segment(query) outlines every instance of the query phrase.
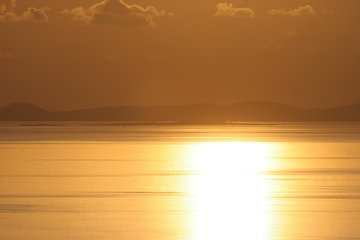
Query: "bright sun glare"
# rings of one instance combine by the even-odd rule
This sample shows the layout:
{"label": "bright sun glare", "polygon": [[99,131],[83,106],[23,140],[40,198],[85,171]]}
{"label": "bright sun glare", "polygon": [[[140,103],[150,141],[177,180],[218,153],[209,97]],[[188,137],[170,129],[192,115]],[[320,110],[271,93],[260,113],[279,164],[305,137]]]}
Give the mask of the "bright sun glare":
{"label": "bright sun glare", "polygon": [[194,180],[193,193],[196,197],[194,203],[197,209],[195,221],[194,239],[200,240],[237,239],[247,239],[258,240],[269,239],[269,215],[264,194],[271,189],[270,182],[259,172],[270,168],[269,152],[271,147],[268,143],[250,142],[212,142],[196,144],[193,149],[192,155],[193,169],[198,173]]}

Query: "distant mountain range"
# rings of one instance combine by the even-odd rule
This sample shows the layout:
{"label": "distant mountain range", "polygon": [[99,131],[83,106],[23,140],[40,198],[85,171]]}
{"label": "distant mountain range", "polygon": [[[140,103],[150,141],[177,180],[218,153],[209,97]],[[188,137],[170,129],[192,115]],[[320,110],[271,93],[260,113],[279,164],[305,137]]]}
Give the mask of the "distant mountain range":
{"label": "distant mountain range", "polygon": [[198,123],[213,124],[229,122],[282,122],[293,121],[304,122],[308,121],[353,122],[360,121],[360,103],[352,105],[335,108],[323,109],[301,109],[287,105],[277,103],[268,101],[261,101],[257,102],[242,102],[234,104],[225,105],[205,104],[200,104],[177,106],[149,106],[145,107],[133,106],[106,107],[68,111],[64,111],[50,112],[31,104],[23,103],[13,103],[7,106],[0,108],[0,121],[121,121],[130,122],[134,121],[149,122],[161,122],[168,121],[180,123]]}

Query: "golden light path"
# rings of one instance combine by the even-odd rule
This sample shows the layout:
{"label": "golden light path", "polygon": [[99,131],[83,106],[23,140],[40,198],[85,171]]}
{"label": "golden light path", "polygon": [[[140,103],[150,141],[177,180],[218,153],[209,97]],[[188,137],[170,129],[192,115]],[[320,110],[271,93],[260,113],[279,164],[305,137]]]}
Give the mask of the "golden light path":
{"label": "golden light path", "polygon": [[271,181],[260,172],[271,168],[270,156],[274,150],[272,143],[250,142],[207,142],[193,145],[191,157],[192,167],[198,174],[194,180],[192,190],[195,197],[194,203],[196,211],[195,215],[194,234],[192,239],[201,240],[236,239],[267,240],[271,239],[271,224],[275,224],[271,221],[266,194],[272,190]]}

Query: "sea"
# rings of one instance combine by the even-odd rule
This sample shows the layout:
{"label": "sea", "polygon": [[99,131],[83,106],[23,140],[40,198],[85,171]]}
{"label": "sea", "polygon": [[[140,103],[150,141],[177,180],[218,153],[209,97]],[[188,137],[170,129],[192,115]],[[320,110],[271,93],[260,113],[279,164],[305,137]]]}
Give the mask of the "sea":
{"label": "sea", "polygon": [[351,240],[360,239],[360,123],[233,123],[226,125],[195,125],[82,122],[0,122],[0,240],[221,240]]}

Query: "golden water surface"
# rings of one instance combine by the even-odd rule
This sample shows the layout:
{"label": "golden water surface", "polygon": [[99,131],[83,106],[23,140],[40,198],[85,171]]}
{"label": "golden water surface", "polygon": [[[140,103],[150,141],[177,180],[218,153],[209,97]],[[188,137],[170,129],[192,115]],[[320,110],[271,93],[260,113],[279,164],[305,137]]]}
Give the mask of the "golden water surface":
{"label": "golden water surface", "polygon": [[[248,239],[259,240],[290,239],[360,239],[360,139],[348,131],[337,136],[318,138],[319,132],[313,132],[305,137],[297,134],[310,130],[305,127],[284,135],[272,126],[256,131],[256,126],[249,129],[238,128],[213,131],[203,127],[186,132],[186,127],[169,131],[157,130],[117,132],[118,139],[104,140],[100,136],[110,133],[98,132],[89,140],[82,138],[74,141],[55,136],[65,131],[53,129],[54,138],[13,139],[0,141],[0,239],[120,239],[125,240],[140,239],[153,240],[158,239],[189,240]],[[262,135],[265,130],[272,136]],[[325,132],[333,133],[328,128]]]}

